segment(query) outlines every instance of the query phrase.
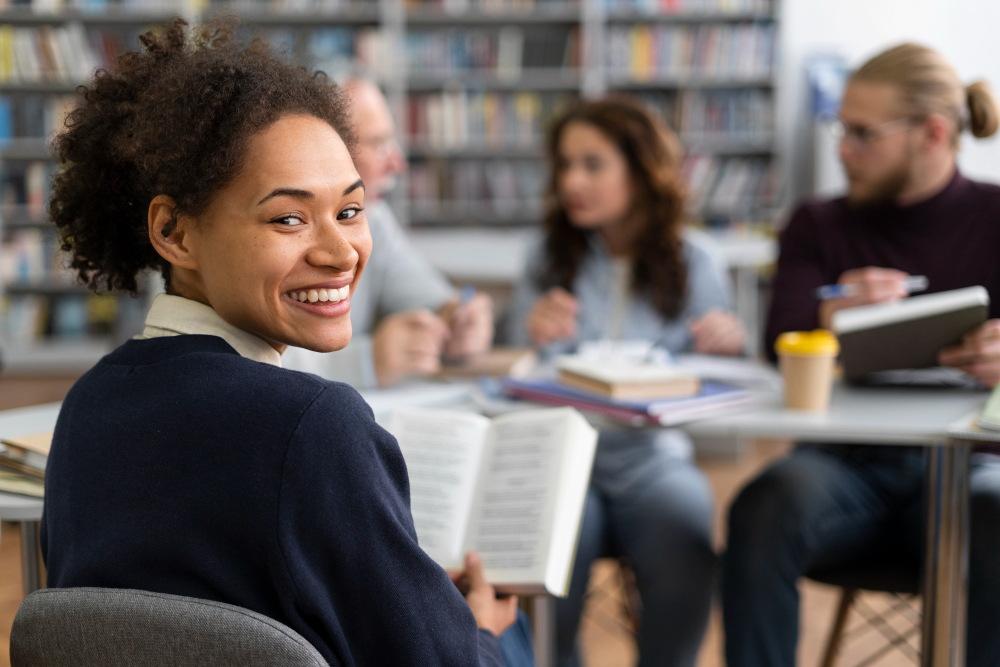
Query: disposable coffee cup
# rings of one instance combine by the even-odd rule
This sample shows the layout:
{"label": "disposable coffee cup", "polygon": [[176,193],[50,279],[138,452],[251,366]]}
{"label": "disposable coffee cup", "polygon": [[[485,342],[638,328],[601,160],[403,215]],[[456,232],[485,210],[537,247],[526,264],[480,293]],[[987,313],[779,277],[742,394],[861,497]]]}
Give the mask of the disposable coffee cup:
{"label": "disposable coffee cup", "polygon": [[784,400],[786,408],[795,410],[824,411],[829,407],[835,361],[839,351],[839,344],[833,333],[825,330],[816,330],[811,332],[787,332],[779,336],[775,346],[784,383]]}

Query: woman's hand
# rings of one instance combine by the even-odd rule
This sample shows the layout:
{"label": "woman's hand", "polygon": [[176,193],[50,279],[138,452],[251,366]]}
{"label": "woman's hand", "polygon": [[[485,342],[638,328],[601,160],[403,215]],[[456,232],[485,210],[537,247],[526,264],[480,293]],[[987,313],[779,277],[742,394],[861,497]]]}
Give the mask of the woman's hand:
{"label": "woman's hand", "polygon": [[955,367],[971,375],[988,387],[993,388],[1000,382],[1000,320],[992,319],[965,335],[962,344],[943,349],[939,354],[938,361],[941,365]]}
{"label": "woman's hand", "polygon": [[729,355],[739,355],[744,351],[746,336],[745,330],[739,319],[731,313],[713,309],[708,311],[690,325],[690,330],[694,340],[694,350],[699,353],[706,354]]}
{"label": "woman's hand", "polygon": [[464,572],[448,573],[452,580],[463,594],[477,622],[479,628],[489,630],[497,637],[516,620],[518,598],[514,596],[497,599],[495,589],[486,579],[481,558],[474,552],[470,552],[466,555]]}
{"label": "woman's hand", "polygon": [[450,301],[438,311],[439,316],[450,328],[451,334],[444,348],[444,353],[453,358],[468,358],[486,353],[490,348],[494,335],[493,302],[487,294],[479,293],[469,303],[461,304],[457,298]]}
{"label": "woman's hand", "polygon": [[562,288],[556,287],[551,289],[538,299],[532,309],[528,319],[527,326],[530,338],[536,346],[543,346],[555,340],[570,338],[575,335],[578,304],[574,296]]}

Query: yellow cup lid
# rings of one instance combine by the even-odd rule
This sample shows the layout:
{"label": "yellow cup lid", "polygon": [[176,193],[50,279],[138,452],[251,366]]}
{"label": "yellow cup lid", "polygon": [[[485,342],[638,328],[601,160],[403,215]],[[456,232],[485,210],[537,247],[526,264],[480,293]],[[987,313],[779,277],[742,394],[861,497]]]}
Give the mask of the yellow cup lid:
{"label": "yellow cup lid", "polygon": [[787,332],[780,335],[775,344],[775,349],[778,354],[787,354],[801,356],[834,356],[838,354],[840,349],[838,340],[833,333],[827,330],[818,329],[810,332]]}

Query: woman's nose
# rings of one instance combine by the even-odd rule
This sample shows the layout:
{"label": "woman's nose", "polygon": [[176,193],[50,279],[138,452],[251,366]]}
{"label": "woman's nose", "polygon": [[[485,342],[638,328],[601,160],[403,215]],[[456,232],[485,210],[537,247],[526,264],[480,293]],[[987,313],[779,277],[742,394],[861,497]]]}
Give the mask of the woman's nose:
{"label": "woman's nose", "polygon": [[319,225],[313,243],[308,252],[306,258],[309,264],[320,267],[328,267],[343,271],[353,270],[359,261],[359,253],[346,237],[342,228],[335,222]]}

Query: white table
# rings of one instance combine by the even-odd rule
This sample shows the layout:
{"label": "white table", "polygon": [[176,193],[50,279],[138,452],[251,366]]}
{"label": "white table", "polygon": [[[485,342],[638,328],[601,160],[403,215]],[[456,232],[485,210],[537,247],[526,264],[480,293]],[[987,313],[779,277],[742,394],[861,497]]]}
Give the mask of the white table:
{"label": "white table", "polygon": [[[12,494],[0,493],[0,520],[19,523],[21,543],[23,588],[26,596],[41,587],[41,559],[38,538],[38,526],[42,515],[43,503],[41,499]],[[0,412],[0,437],[12,437],[53,430],[62,403],[57,402],[37,406],[8,410]]]}
{"label": "white table", "polygon": [[971,448],[975,441],[1000,442],[1000,434],[980,430],[972,425],[987,397],[986,392],[954,389],[898,388],[857,388],[838,385],[834,391],[829,412],[819,414],[791,411],[782,408],[780,395],[764,394],[755,410],[691,424],[684,429],[694,436],[771,437],[816,442],[927,446],[928,450],[927,481],[928,507],[923,602],[922,664],[926,667],[962,667],[965,663],[969,514],[969,476]]}

